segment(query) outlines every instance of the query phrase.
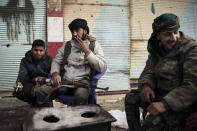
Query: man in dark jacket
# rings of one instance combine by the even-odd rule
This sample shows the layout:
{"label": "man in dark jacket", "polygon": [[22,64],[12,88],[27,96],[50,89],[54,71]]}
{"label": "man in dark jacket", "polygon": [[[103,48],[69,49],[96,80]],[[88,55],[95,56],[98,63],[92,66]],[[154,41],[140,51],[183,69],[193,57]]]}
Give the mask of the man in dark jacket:
{"label": "man in dark jacket", "polygon": [[[139,131],[143,130],[150,131],[185,131],[187,124],[190,129],[193,124],[188,121],[193,120],[193,118],[189,117],[191,113],[195,112],[197,109],[196,101],[197,103],[197,72],[196,68],[197,60],[197,42],[191,38],[187,36],[185,36],[183,32],[179,31],[180,26],[179,23],[179,19],[176,15],[167,13],[161,15],[155,19],[152,25],[153,28],[153,32],[148,42],[148,48],[149,56],[144,69],[139,79],[138,84],[138,90],[132,91],[126,95],[125,102],[125,107],[127,118],[128,125],[131,131]],[[141,127],[139,116],[139,107],[141,107],[147,111],[151,114],[146,118],[142,126]]]}
{"label": "man in dark jacket", "polygon": [[40,84],[45,81],[48,77],[50,73],[51,64],[52,60],[52,57],[48,56],[45,51],[45,42],[41,40],[38,39],[33,42],[31,50],[27,51],[24,58],[22,58],[20,65],[19,73],[17,79],[15,86],[14,84],[14,89],[15,89],[13,94],[18,98],[26,102],[33,103],[31,104],[35,103],[35,94],[34,89]]}

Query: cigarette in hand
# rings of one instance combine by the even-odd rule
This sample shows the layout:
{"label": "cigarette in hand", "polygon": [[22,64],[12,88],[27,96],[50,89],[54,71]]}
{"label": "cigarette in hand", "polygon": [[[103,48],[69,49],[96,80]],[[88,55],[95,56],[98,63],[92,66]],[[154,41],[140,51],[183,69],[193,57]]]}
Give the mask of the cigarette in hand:
{"label": "cigarette in hand", "polygon": [[18,92],[21,88],[21,83],[16,83],[16,89],[15,87],[16,90],[14,91]]}
{"label": "cigarette in hand", "polygon": [[15,91],[17,92],[18,90],[18,86]]}

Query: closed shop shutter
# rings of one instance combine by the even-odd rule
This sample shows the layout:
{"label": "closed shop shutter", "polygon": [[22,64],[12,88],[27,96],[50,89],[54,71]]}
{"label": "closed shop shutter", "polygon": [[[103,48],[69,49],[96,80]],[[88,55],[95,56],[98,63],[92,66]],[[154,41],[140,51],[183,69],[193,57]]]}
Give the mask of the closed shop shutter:
{"label": "closed shop shutter", "polygon": [[130,53],[129,55],[130,45],[129,10],[129,0],[99,0],[101,1],[93,0],[85,0],[87,1],[79,0],[78,1],[72,0],[64,0],[64,41],[71,40],[71,34],[68,28],[68,24],[75,18],[82,18],[87,20],[90,30],[90,34],[95,37],[101,44],[103,48],[107,62],[107,73],[103,76],[99,82],[98,86],[102,87],[106,87],[106,86],[110,87],[110,90],[128,90],[130,85],[129,84],[130,59]]}
{"label": "closed shop shutter", "polygon": [[11,90],[16,80],[18,73],[21,58],[25,56],[26,51],[27,51],[32,48],[31,47],[33,40],[37,39],[41,39],[45,41],[46,41],[46,1],[44,0],[0,0],[0,55],[0,90]]}
{"label": "closed shop shutter", "polygon": [[197,1],[195,0],[190,0],[187,4],[187,5],[183,10],[183,11],[180,15],[180,20],[181,30],[187,35],[191,37],[196,40],[197,40]]}
{"label": "closed shop shutter", "polygon": [[[144,69],[145,63],[148,57],[147,47],[147,43],[150,36],[152,32],[152,23],[155,18],[160,15],[164,13],[173,13],[179,16],[180,18],[181,31],[197,40],[197,5],[196,0],[162,0],[164,1],[156,0],[149,1],[145,0],[132,0],[130,4],[131,12],[131,63],[130,78],[133,80],[138,79],[143,69]],[[152,12],[152,4],[154,5],[155,13],[154,15]]]}

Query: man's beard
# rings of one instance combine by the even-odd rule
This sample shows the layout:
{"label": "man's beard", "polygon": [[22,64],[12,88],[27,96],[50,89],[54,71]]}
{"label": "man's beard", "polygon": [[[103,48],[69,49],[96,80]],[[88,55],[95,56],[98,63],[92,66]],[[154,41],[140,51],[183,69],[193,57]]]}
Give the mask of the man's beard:
{"label": "man's beard", "polygon": [[83,33],[81,40],[82,38],[83,42],[86,38],[86,35],[88,35]]}
{"label": "man's beard", "polygon": [[35,55],[34,58],[36,61],[40,61],[41,60],[43,56],[41,55]]}
{"label": "man's beard", "polygon": [[176,45],[178,44],[178,41],[168,41],[167,44],[167,46],[170,46],[172,48],[168,48],[165,50],[169,51],[173,50]]}
{"label": "man's beard", "polygon": [[[81,39],[84,41],[85,39],[86,41],[87,34],[83,34]],[[72,36],[72,40],[75,40],[77,36]]]}
{"label": "man's beard", "polygon": [[170,40],[166,42],[168,43],[166,44],[171,44],[176,43],[176,41],[172,41]]}

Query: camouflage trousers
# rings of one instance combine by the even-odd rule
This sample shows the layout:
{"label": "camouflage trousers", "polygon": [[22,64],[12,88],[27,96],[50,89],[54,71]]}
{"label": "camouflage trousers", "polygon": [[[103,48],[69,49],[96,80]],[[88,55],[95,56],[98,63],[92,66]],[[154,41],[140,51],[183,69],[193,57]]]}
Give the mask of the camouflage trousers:
{"label": "camouflage trousers", "polygon": [[140,113],[139,109],[140,107],[145,111],[148,106],[148,104],[142,102],[140,98],[140,93],[135,91],[132,91],[126,95],[125,100],[125,109],[126,113],[127,121],[130,131],[185,131],[185,124],[172,125],[167,122],[168,120],[168,118],[166,116],[164,120],[161,116],[156,116],[148,115],[143,122],[143,125],[140,121]]}

